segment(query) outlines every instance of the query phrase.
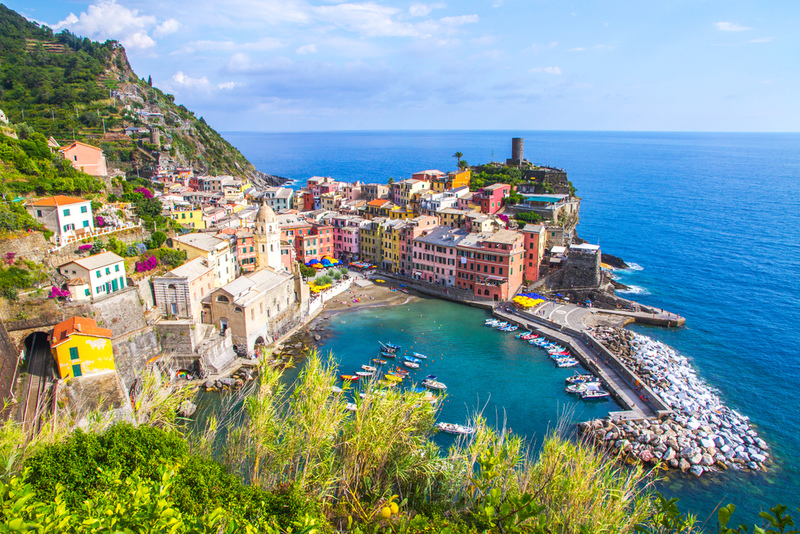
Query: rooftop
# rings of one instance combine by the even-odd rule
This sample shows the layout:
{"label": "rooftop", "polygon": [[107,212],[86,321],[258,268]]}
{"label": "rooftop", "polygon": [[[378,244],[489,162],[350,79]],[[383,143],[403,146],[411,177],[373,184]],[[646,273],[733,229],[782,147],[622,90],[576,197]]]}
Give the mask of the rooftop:
{"label": "rooftop", "polygon": [[215,251],[222,244],[227,244],[225,241],[205,233],[192,233],[173,238],[173,240],[195,248],[209,252]]}
{"label": "rooftop", "polygon": [[53,207],[86,202],[90,202],[90,201],[82,198],[59,195],[58,195],[47,198],[41,199],[32,203],[33,206],[42,207]]}
{"label": "rooftop", "polygon": [[88,257],[74,260],[63,265],[74,263],[88,270],[92,270],[120,262],[124,262],[124,259],[112,252],[104,252]]}
{"label": "rooftop", "polygon": [[469,235],[466,231],[459,229],[455,229],[445,226],[440,226],[435,228],[428,233],[418,237],[414,240],[420,242],[437,246],[456,246]]}
{"label": "rooftop", "polygon": [[177,278],[186,278],[190,281],[194,280],[212,270],[214,268],[208,265],[207,259],[199,257],[189,261],[165,274],[164,277]]}
{"label": "rooftop", "polygon": [[54,328],[51,340],[51,347],[55,347],[69,340],[70,336],[74,334],[111,339],[112,333],[110,329],[99,327],[94,319],[75,316],[57,324]]}
{"label": "rooftop", "polygon": [[233,303],[242,306],[246,306],[269,290],[292,278],[289,274],[276,272],[269,269],[261,269],[251,274],[240,277],[219,289],[228,293],[233,297]]}

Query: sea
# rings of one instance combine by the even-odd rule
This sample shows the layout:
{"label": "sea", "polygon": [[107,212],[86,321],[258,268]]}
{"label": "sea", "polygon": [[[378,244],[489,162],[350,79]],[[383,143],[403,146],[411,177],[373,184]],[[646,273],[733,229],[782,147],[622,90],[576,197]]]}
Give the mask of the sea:
{"label": "sea", "polygon": [[[769,443],[774,460],[766,473],[724,471],[699,478],[669,472],[654,486],[665,495],[680,498],[679,507],[713,528],[716,508],[730,502],[738,506],[733,521],[754,523],[758,512],[783,502],[794,511],[800,502],[800,388],[800,134],[558,131],[360,131],[352,132],[267,133],[229,132],[223,135],[263,172],[289,178],[293,187],[302,187],[310,176],[330,176],[338,180],[376,182],[409,178],[413,172],[428,169],[455,170],[457,151],[472,165],[510,158],[512,137],[524,137],[524,155],[530,162],[564,168],[582,200],[578,235],[623,259],[632,267],[616,274],[629,288],[623,296],[686,316],[686,327],[677,329],[631,326],[638,332],[667,343],[692,361],[698,372],[730,406],[749,418],[761,437]],[[461,424],[479,412],[493,425],[527,436],[533,452],[544,436],[561,423],[599,417],[618,408],[609,400],[588,404],[569,397],[563,390],[563,378],[572,371],[554,368],[542,351],[483,326],[484,311],[425,298],[412,305],[343,314],[331,320],[332,333],[321,348],[334,353],[344,372],[350,372],[376,355],[377,340],[390,341],[430,356],[419,373],[436,374],[449,388],[440,419]]]}

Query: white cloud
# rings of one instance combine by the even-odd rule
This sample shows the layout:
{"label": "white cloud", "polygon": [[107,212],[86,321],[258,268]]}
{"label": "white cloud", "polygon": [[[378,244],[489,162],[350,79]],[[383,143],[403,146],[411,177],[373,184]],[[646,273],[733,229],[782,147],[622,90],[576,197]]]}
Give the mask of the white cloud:
{"label": "white cloud", "polygon": [[317,44],[308,44],[300,46],[296,49],[296,53],[302,55],[308,54],[317,53]]}
{"label": "white cloud", "polygon": [[236,82],[230,81],[229,82],[225,82],[217,84],[217,87],[222,90],[231,90],[240,84]]}
{"label": "white cloud", "polygon": [[549,66],[547,67],[538,67],[530,69],[529,72],[535,73],[539,73],[552,74],[559,75],[563,73],[560,67],[553,67]]}
{"label": "white cloud", "polygon": [[586,50],[585,48],[581,47],[577,47],[567,50],[570,52],[582,52]]}
{"label": "white cloud", "polygon": [[160,23],[155,16],[140,14],[138,10],[125,7],[116,3],[116,0],[99,0],[77,16],[72,12],[63,20],[51,26],[56,30],[67,29],[74,33],[100,41],[110,39],[117,40],[129,49],[145,49],[154,47],[157,43],[153,37],[161,37],[177,31],[182,26],[176,19],[169,19]]}
{"label": "white cloud", "polygon": [[207,90],[210,86],[210,83],[206,75],[199,78],[195,78],[185,75],[182,71],[178,71],[175,75],[171,76],[173,81],[180,86],[190,89],[203,89]]}
{"label": "white cloud", "polygon": [[425,4],[419,3],[413,3],[409,8],[409,14],[413,17],[422,17],[428,15],[432,10],[431,6]]}
{"label": "white cloud", "polygon": [[161,37],[177,32],[182,26],[180,22],[175,19],[168,19],[160,24],[156,27],[153,33],[155,37]]}
{"label": "white cloud", "polygon": [[745,31],[750,30],[753,28],[743,26],[736,23],[728,22],[717,22],[714,23],[718,30],[723,31],[735,32],[740,31]]}

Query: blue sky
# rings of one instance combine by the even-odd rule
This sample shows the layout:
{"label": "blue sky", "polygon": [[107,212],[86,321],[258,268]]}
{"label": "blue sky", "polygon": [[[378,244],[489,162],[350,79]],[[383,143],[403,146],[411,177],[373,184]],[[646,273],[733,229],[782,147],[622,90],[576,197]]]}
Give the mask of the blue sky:
{"label": "blue sky", "polygon": [[288,131],[431,129],[721,131],[800,131],[800,5],[797,1],[743,2],[729,0],[640,2],[602,1],[463,0],[459,2],[299,0],[100,0],[86,1],[5,0],[5,4],[32,20],[98,40],[113,39],[123,42],[134,70],[209,121],[217,130]]}

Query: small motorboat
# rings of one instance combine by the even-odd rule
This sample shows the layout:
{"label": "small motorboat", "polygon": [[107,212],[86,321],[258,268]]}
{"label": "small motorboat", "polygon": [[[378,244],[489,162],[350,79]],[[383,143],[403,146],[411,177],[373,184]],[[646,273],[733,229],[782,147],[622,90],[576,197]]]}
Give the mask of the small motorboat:
{"label": "small motorboat", "polygon": [[572,384],[579,383],[583,383],[598,380],[591,374],[587,374],[575,373],[575,374],[565,379],[566,382]]}
{"label": "small motorboat", "polygon": [[372,362],[377,364],[379,365],[383,365],[387,363],[387,362],[388,361],[377,358],[373,358],[372,361]]}
{"label": "small motorboat", "polygon": [[386,349],[392,352],[395,352],[401,348],[399,345],[395,345],[391,343],[385,343],[387,344],[382,344]]}
{"label": "small motorboat", "polygon": [[377,368],[373,366],[365,365],[363,365],[361,366],[362,370],[374,373],[375,372],[377,371]]}
{"label": "small motorboat", "polygon": [[364,378],[369,377],[374,375],[374,371],[356,371],[355,374],[359,377]]}
{"label": "small motorboat", "polygon": [[357,381],[359,380],[359,376],[355,375],[351,375],[343,374],[339,376],[341,377],[340,378],[345,381]]}
{"label": "small motorboat", "polygon": [[502,327],[500,330],[504,332],[512,332],[516,331],[519,327],[516,325],[507,325],[509,326]]}
{"label": "small motorboat", "polygon": [[396,354],[394,352],[390,352],[382,351],[381,354],[382,357],[386,358],[390,358],[392,359],[396,358]]}
{"label": "small motorboat", "polygon": [[357,411],[358,408],[356,404],[351,402],[347,402],[345,407],[346,407],[347,410],[353,412]]}
{"label": "small motorboat", "polygon": [[412,369],[417,369],[421,366],[418,365],[420,364],[413,361],[407,360],[405,360],[401,363],[405,366]]}
{"label": "small motorboat", "polygon": [[404,293],[407,294],[409,293],[408,289],[404,288],[400,288],[399,291]]}
{"label": "small motorboat", "polygon": [[424,379],[421,384],[425,387],[432,390],[446,390],[447,386],[443,383],[432,379]]}
{"label": "small motorboat", "polygon": [[338,394],[343,393],[343,389],[337,386],[331,386],[331,391],[334,393]]}
{"label": "small motorboat", "polygon": [[603,389],[597,388],[599,389],[588,389],[581,394],[582,399],[587,400],[598,399],[605,398],[610,396],[609,392]]}
{"label": "small motorboat", "polygon": [[584,383],[577,383],[573,384],[569,384],[564,388],[567,393],[577,394],[581,394],[587,390],[587,385]]}
{"label": "small motorboat", "polygon": [[396,387],[398,382],[384,379],[377,382],[378,385],[385,387]]}
{"label": "small motorboat", "polygon": [[384,379],[389,381],[396,382],[401,382],[404,378],[400,376],[399,375],[388,372],[384,375]]}
{"label": "small motorboat", "polygon": [[414,351],[413,356],[422,360],[424,360],[428,358],[428,356]]}
{"label": "small motorboat", "polygon": [[401,367],[396,367],[396,369],[392,372],[395,374],[402,377],[408,376],[409,372],[408,370]]}
{"label": "small motorboat", "polygon": [[471,434],[475,432],[474,428],[462,425],[451,423],[442,422],[435,424],[436,428],[443,432],[451,434],[464,435]]}
{"label": "small motorboat", "polygon": [[516,334],[515,338],[521,339],[526,338],[524,337],[532,334],[531,330],[526,332]]}
{"label": "small motorboat", "polygon": [[404,360],[416,363],[420,363],[422,361],[418,358],[417,358],[410,356],[404,356]]}
{"label": "small motorboat", "polygon": [[559,360],[557,362],[557,367],[562,368],[569,368],[577,366],[580,363],[576,360],[571,358],[565,358],[567,359]]}

